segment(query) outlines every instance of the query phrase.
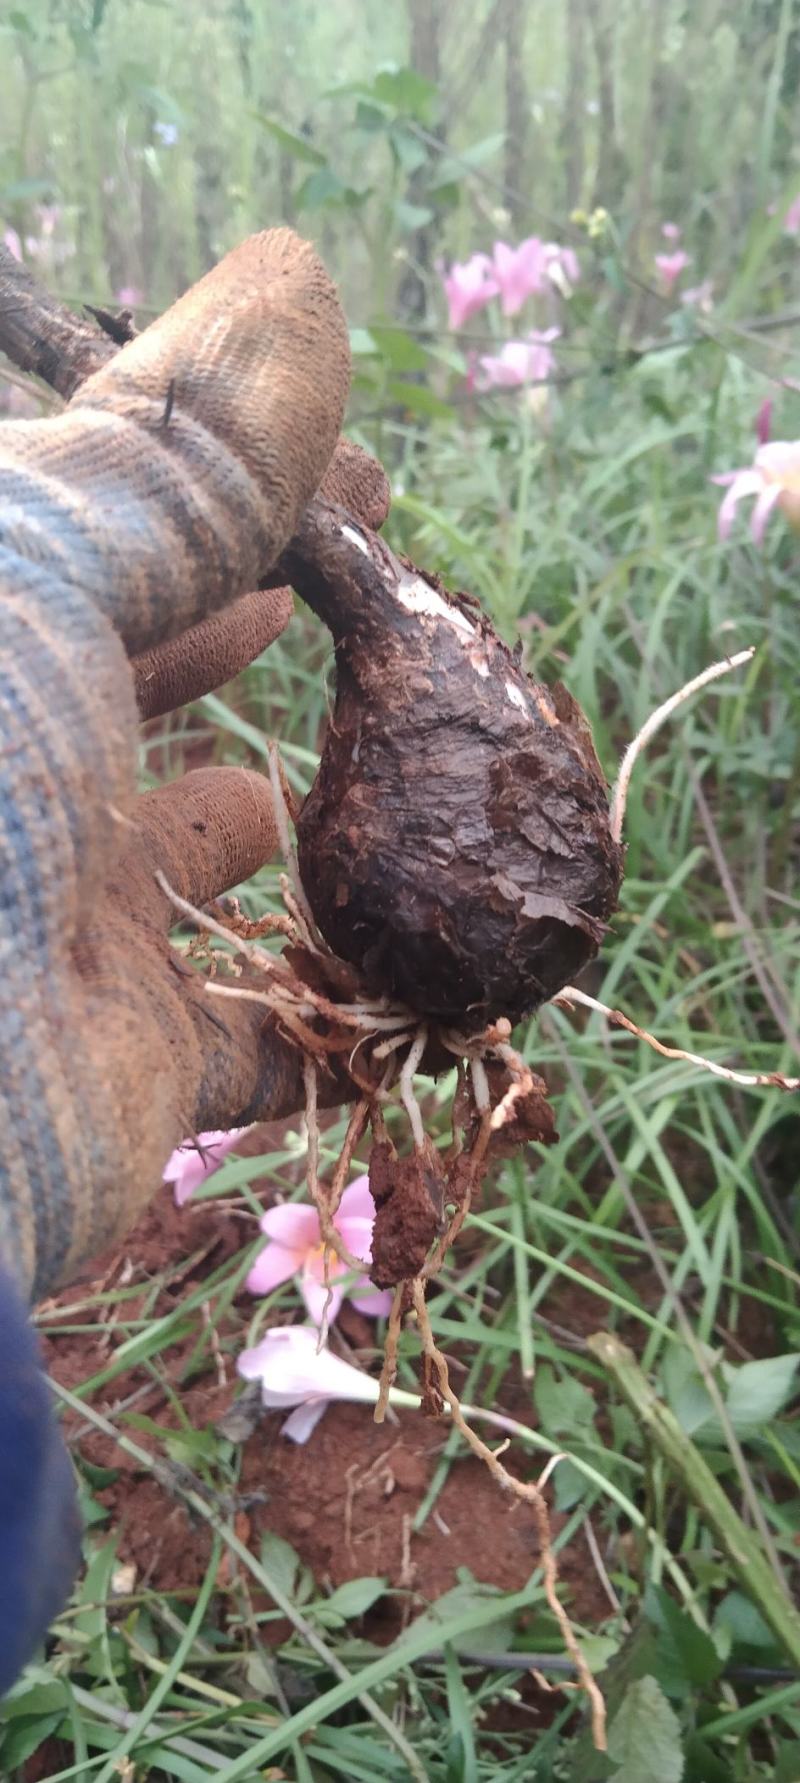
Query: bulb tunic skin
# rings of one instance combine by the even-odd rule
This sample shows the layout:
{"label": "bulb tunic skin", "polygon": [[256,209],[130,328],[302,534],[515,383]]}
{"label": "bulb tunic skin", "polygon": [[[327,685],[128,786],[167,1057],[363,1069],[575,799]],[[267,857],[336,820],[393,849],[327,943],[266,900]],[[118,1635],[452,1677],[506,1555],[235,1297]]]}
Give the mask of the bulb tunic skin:
{"label": "bulb tunic skin", "polygon": [[299,865],[312,910],[329,945],[359,967],[368,988],[402,1001],[426,1017],[474,1032],[503,1014],[516,1022],[558,992],[596,952],[618,897],[623,853],[611,836],[606,788],[586,719],[563,686],[550,690],[530,679],[472,600],[451,598],[441,586],[391,554],[384,542],[331,511],[314,515],[313,566],[296,563],[293,580],[334,633],[337,663],[337,699],[318,775],[298,821]]}

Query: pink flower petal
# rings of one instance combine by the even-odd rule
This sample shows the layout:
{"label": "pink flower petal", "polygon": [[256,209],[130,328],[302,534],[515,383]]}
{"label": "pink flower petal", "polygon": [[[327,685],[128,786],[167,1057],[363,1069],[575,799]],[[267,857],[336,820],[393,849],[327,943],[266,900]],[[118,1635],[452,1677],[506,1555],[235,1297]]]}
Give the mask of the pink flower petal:
{"label": "pink flower petal", "polygon": [[213,1130],[199,1134],[196,1141],[187,1139],[171,1154],[163,1173],[163,1181],[174,1183],[174,1195],[177,1206],[182,1206],[206,1178],[218,1169],[226,1156],[235,1146],[240,1138],[250,1128],[238,1128],[230,1130]]}
{"label": "pink flower petal", "polygon": [[311,1399],[340,1399],[357,1402],[375,1403],[378,1395],[377,1381],[334,1354],[326,1347],[319,1349],[319,1331],[311,1326],[271,1327],[257,1345],[243,1351],[237,1360],[237,1371],[244,1379],[260,1381],[265,1409],[287,1409]]}
{"label": "pink flower petal", "polygon": [[379,1290],[366,1276],[359,1279],[352,1291],[348,1293],[347,1298],[358,1311],[372,1318],[388,1318],[392,1308],[393,1294],[391,1290]]}
{"label": "pink flower petal", "polygon": [[327,1306],[327,1322],[332,1325],[338,1316],[344,1296],[342,1287],[335,1286],[331,1278],[330,1301],[327,1288],[310,1274],[303,1273],[300,1280],[300,1290],[307,1312],[317,1326],[321,1327]]}
{"label": "pink flower petal", "polygon": [[245,1280],[245,1286],[251,1294],[260,1296],[268,1294],[296,1275],[302,1267],[305,1253],[289,1249],[274,1241],[264,1246],[256,1258]]}
{"label": "pink flower petal", "polygon": [[546,246],[537,236],[525,239],[516,249],[503,242],[494,243],[493,271],[500,294],[503,314],[509,317],[519,312],[528,296],[542,293],[545,289],[548,254],[558,251],[553,243]]}
{"label": "pink flower petal", "polygon": [[309,1315],[316,1325],[321,1325],[326,1307],[328,1320],[331,1325],[338,1315],[345,1294],[341,1282],[348,1272],[346,1266],[334,1255],[329,1255],[328,1277],[331,1293],[325,1284],[324,1255],[319,1251],[306,1255],[299,1280],[300,1291]]}
{"label": "pink flower petal", "polygon": [[375,1204],[369,1189],[369,1175],[362,1175],[353,1180],[343,1193],[336,1219],[337,1225],[340,1217],[354,1216],[365,1218],[372,1223],[375,1218]]}
{"label": "pink flower petal", "polygon": [[371,1243],[374,1218],[367,1219],[359,1216],[349,1216],[343,1219],[337,1214],[334,1224],[350,1251],[364,1263],[371,1263]]}
{"label": "pink flower petal", "polygon": [[448,302],[448,323],[453,330],[458,329],[475,313],[486,305],[497,292],[497,286],[488,257],[481,253],[473,255],[466,263],[454,263],[444,278],[444,287]]}
{"label": "pink flower petal", "polygon": [[783,492],[779,485],[773,484],[764,488],[758,496],[751,517],[751,533],[755,544],[759,546],[763,543],[764,531],[770,515],[780,499]]}
{"label": "pink flower petal", "polygon": [[319,1217],[315,1207],[306,1203],[292,1203],[272,1207],[263,1214],[259,1223],[264,1235],[293,1250],[301,1252],[320,1244],[321,1240]]}
{"label": "pink flower petal", "polygon": [[772,479],[781,479],[800,478],[800,442],[776,440],[760,445],[756,453],[754,464],[756,470],[768,471]]}
{"label": "pink flower petal", "polygon": [[281,1435],[286,1436],[299,1445],[305,1444],[322,1418],[330,1401],[325,1398],[309,1400],[295,1409],[281,1427]]}
{"label": "pink flower petal", "polygon": [[739,472],[730,486],[720,508],[718,518],[718,532],[720,540],[726,540],[730,534],[738,502],[743,496],[759,492],[763,486],[763,479],[754,469]]}
{"label": "pink flower petal", "polygon": [[681,274],[691,263],[690,258],[681,248],[670,254],[659,254],[654,257],[654,263],[661,276],[667,296],[671,293],[674,286]]}

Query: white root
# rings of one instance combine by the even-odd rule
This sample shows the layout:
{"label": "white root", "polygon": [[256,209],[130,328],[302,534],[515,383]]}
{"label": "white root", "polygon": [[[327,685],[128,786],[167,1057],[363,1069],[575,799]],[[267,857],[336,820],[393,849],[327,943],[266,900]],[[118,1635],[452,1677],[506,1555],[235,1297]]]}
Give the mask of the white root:
{"label": "white root", "polygon": [[800,1078],[786,1076],[777,1072],[763,1073],[746,1072],[722,1065],[699,1054],[680,1048],[667,1046],[623,1014],[574,986],[566,986],[552,1002],[559,1006],[570,1007],[576,1003],[605,1015],[613,1024],[620,1026],[667,1058],[691,1063],[724,1080],[746,1087],[776,1087],[786,1091],[800,1090]]}
{"label": "white root", "polygon": [[413,1079],[423,1056],[428,1039],[428,1027],[422,1024],[410,1048],[400,1072],[400,1094],[409,1119],[415,1146],[419,1152],[424,1153],[426,1143],[421,1111],[413,1090]]}
{"label": "white root", "polygon": [[750,647],[708,667],[693,678],[652,712],[624,753],[617,781],[611,796],[610,813],[611,834],[616,842],[621,843],[628,792],[633,770],[639,755],[670,715],[697,691],[733,670],[750,661],[755,653],[755,647]]}

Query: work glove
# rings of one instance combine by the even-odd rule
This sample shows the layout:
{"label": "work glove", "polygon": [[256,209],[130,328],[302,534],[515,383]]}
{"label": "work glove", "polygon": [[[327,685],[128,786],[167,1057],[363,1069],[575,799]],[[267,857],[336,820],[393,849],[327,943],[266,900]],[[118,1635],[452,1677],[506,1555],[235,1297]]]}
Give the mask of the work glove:
{"label": "work glove", "polygon": [[312,249],[286,229],[243,242],[163,316],[121,349],[58,310],[27,279],[0,262],[0,344],[72,397],[63,414],[0,426],[0,1345],[0,1690],[7,1689],[65,1600],[78,1561],[79,1533],[71,1471],[52,1413],[25,1307],[68,1281],[90,1257],[120,1239],[158,1186],[167,1156],[186,1135],[287,1116],[303,1105],[302,1057],[257,1004],[241,999],[211,1006],[199,977],[168,944],[175,913],[155,874],[196,907],[250,878],[274,853],[277,836],[269,782],[246,769],[204,769],[154,792],[136,795],[138,719],[171,709],[225,682],[279,634],[292,611],[289,591],[265,586],[317,489],[375,527],[385,517],[389,492],[380,466],[338,438],[349,384],[348,334],[334,287]]}

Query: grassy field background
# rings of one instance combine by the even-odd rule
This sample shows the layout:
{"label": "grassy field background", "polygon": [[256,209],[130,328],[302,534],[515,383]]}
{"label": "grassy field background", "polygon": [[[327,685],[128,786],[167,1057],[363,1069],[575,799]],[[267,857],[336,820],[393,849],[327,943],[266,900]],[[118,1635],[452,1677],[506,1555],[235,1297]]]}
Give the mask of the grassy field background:
{"label": "grassy field background", "polygon": [[[713,660],[753,644],[753,661],[681,709],[638,767],[628,805],[623,903],[586,988],[675,1046],[751,1072],[800,1070],[800,729],[798,725],[798,541],[779,514],[757,548],[742,517],[721,543],[712,475],[752,462],[759,410],[769,398],[774,439],[800,434],[798,237],[785,224],[800,187],[800,7],[792,0],[724,0],[448,5],[210,0],[34,0],[0,10],[0,220],[28,262],[69,301],[131,307],[141,325],[250,229],[285,220],[315,237],[344,293],[355,356],[349,430],[383,457],[395,486],[387,537],[451,586],[473,590],[544,681],[563,679],[587,712],[607,775],[652,708]],[[513,1451],[520,1472],[563,1450],[552,1484],[561,1547],[601,1578],[606,1605],[584,1630],[616,1730],[610,1761],[594,1755],[569,1694],[516,1721],[521,1675],[501,1655],[561,1652],[535,1568],[524,1593],[488,1595],[467,1574],[439,1609],[434,1657],[419,1665],[431,1629],[411,1619],[385,1648],[364,1627],[369,1588],[339,1607],[279,1542],[238,1563],[282,1625],[278,1662],[258,1665],[261,1612],[226,1645],[215,1632],[221,1554],[239,1539],[228,1505],[242,1460],[238,1446],[180,1414],[171,1347],[191,1333],[193,1381],[238,1347],[230,1312],[254,1236],[165,1313],[154,1279],[151,1312],[117,1279],[42,1325],[55,1340],[112,1319],[103,1378],[70,1379],[89,1428],[109,1416],[151,1473],[165,1456],[194,1470],[217,1525],[200,1594],[168,1596],[138,1585],[124,1617],[108,1607],[119,1534],[100,1502],[105,1469],[83,1464],[89,1570],[49,1661],[34,1668],[0,1711],[0,1767],[10,1779],[377,1779],[743,1783],[800,1779],[800,1655],[769,1609],[798,1583],[800,1435],[790,1404],[799,1339],[800,1113],[791,1095],[721,1082],[590,1017],[548,1009],[519,1040],[554,1097],[560,1142],[506,1167],[451,1258],[430,1310],[437,1340],[458,1359],[465,1400],[513,1413],[539,1435],[542,1455]],[[300,608],[282,640],[234,684],[146,734],[143,782],[172,777],[198,758],[262,765],[275,735],[298,789],[309,785],[328,709],[329,642]],[[547,382],[481,395],[469,387],[470,353],[491,353],[519,327],[492,308],[449,330],[439,264],[536,233],[574,247],[582,274],[572,293],[526,319],[561,328]],[[228,1207],[257,1208],[258,1191],[297,1193],[304,1141],[299,1125],[256,1156],[229,1160],[208,1187]],[[171,1416],[152,1430],[114,1396],[133,1363],[169,1386]],[[586,1339],[601,1329],[624,1338],[642,1370],[627,1390]],[[670,295],[654,264],[672,220],[692,264]],[[685,1439],[679,1454],[649,1429],[640,1402],[649,1382]],[[291,1286],[270,1303],[239,1304],[238,1339],[296,1306]],[[11,415],[48,406],[9,372],[0,399]],[[705,1469],[721,1487],[744,1532],[715,1524]],[[276,899],[276,871],[266,870],[247,895],[256,915]],[[431,1131],[444,1130],[447,1084],[425,1102]],[[401,1383],[415,1390],[417,1343],[403,1337]],[[705,306],[680,303],[680,289],[712,280]],[[442,1441],[441,1471],[458,1465],[454,1435]],[[480,1666],[467,1655],[492,1646],[498,1663]]]}

